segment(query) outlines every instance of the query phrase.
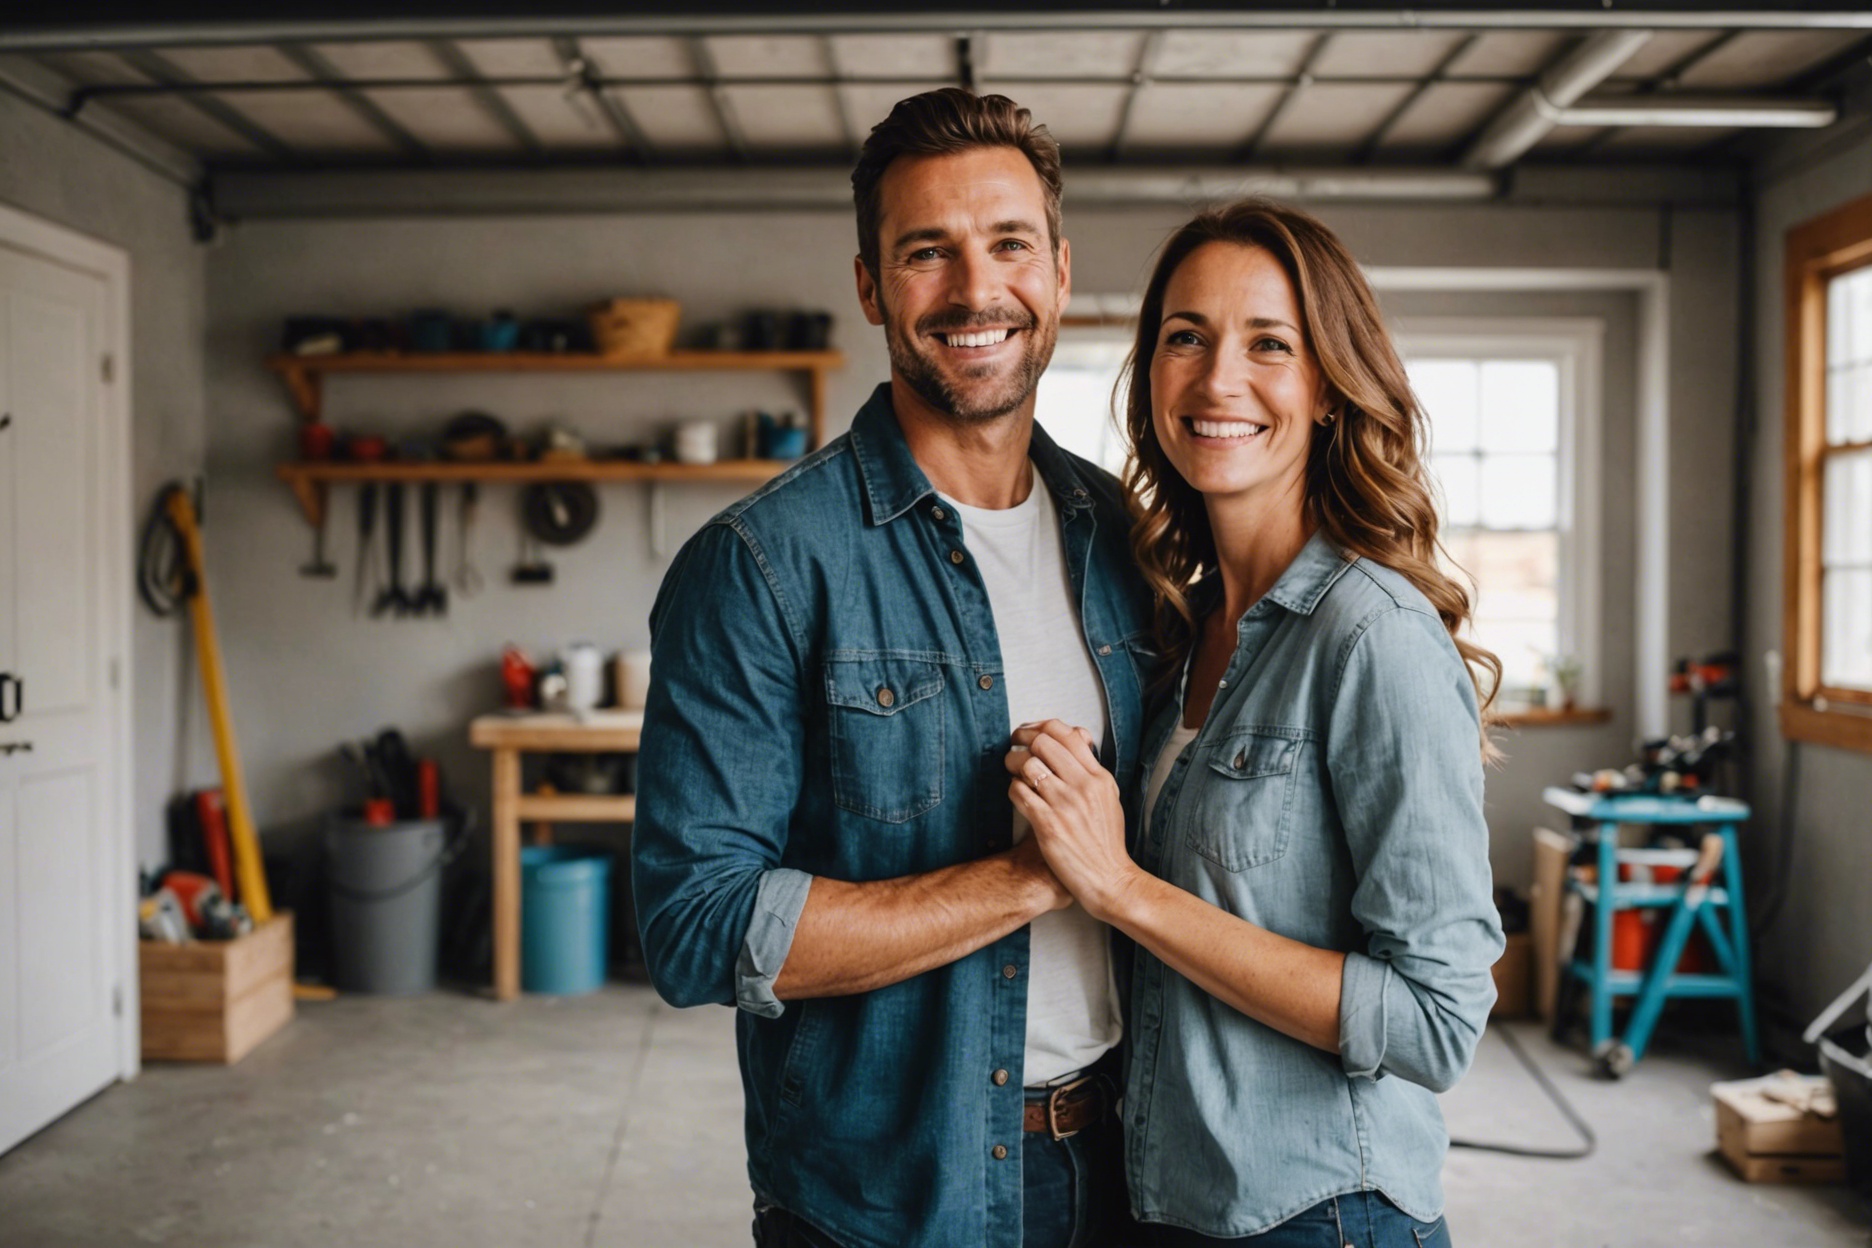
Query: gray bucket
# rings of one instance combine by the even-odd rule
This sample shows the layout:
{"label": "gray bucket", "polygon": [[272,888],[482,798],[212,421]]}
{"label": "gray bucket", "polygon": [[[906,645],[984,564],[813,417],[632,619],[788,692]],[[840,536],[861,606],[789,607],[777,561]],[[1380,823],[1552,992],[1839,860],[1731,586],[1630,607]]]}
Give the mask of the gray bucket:
{"label": "gray bucket", "polygon": [[384,995],[413,995],[433,990],[437,969],[441,874],[448,852],[446,825],[442,819],[400,821],[387,825],[371,825],[353,817],[336,816],[325,827],[325,856],[333,951],[333,984],[339,991]]}

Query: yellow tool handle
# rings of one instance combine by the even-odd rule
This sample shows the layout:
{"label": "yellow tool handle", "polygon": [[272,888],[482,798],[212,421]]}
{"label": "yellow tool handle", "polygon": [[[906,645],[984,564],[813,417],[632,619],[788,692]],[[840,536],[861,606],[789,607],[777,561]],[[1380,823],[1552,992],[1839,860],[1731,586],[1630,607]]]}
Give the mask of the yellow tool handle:
{"label": "yellow tool handle", "polygon": [[172,489],[165,500],[166,511],[182,540],[193,584],[189,604],[228,816],[229,831],[240,898],[257,926],[270,920],[273,914],[259,844],[249,807],[232,724],[225,673],[207,590],[202,542],[192,503],[186,490]]}

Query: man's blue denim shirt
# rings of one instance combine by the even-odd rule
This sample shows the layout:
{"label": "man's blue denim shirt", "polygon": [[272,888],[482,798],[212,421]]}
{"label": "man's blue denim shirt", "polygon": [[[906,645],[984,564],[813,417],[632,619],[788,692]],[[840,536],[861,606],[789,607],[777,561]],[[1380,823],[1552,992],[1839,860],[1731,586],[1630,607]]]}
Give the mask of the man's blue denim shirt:
{"label": "man's blue denim shirt", "polygon": [[[1332,1196],[1377,1189],[1413,1218],[1432,1222],[1443,1209],[1440,1172],[1448,1140],[1435,1097],[1468,1067],[1495,997],[1491,969],[1504,944],[1492,894],[1476,696],[1461,658],[1435,609],[1406,578],[1369,560],[1349,560],[1317,532],[1269,592],[1241,617],[1235,650],[1206,721],[1170,771],[1133,854],[1146,869],[1230,912],[1303,944],[1345,952],[1338,1056],[1311,1046],[1237,1013],[1138,947],[1131,970],[1125,1111],[1127,1166],[1134,1213],[1224,1239],[1256,1234]],[[1168,740],[1181,709],[1173,698],[1158,710],[1147,736],[1147,767]],[[1198,600],[1213,599],[1214,581],[1198,588]]]}
{"label": "man's blue denim shirt", "polygon": [[[633,844],[635,900],[646,958],[658,991],[674,1005],[736,1004],[750,1178],[756,1195],[790,1210],[852,1248],[1018,1246],[1022,1227],[1022,1064],[1026,1023],[1028,932],[1023,928],[950,965],[870,993],[782,1004],[772,993],[813,875],[861,882],[927,872],[1008,849],[1013,825],[1004,764],[1010,730],[996,630],[984,586],[964,544],[959,521],[915,463],[882,385],[845,434],[711,521],[676,556],[652,612],[654,678],[646,707]],[[1108,474],[1061,450],[1036,426],[1030,456],[1057,503],[1068,569],[1109,707],[1106,760],[1122,784],[1136,773],[1148,662],[1148,596],[1133,566],[1120,487]]]}

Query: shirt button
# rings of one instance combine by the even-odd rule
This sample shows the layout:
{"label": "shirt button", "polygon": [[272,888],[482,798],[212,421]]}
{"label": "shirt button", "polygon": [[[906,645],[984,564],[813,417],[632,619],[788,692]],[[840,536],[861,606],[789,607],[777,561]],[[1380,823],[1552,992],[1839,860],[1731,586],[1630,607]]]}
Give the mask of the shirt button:
{"label": "shirt button", "polygon": [[1112,647],[1109,645],[1103,645],[1099,647],[1098,653],[1102,656],[1109,656],[1112,652]]}
{"label": "shirt button", "polygon": [[961,565],[965,560],[965,555],[960,549],[952,549],[949,556],[952,564]]}
{"label": "shirt button", "polygon": [[939,506],[934,506],[931,510],[932,518],[937,521],[943,521],[946,517],[946,512]]}
{"label": "shirt button", "polygon": [[1005,1086],[1010,1078],[1009,1072],[1004,1069],[999,1069],[993,1072],[992,1079],[996,1086]]}
{"label": "shirt button", "polygon": [[978,685],[984,692],[992,689],[994,682],[992,676],[984,674],[978,679]]}
{"label": "shirt button", "polygon": [[997,1160],[1001,1160],[1006,1159],[1009,1151],[1005,1145],[998,1144],[993,1147],[992,1152],[993,1157]]}
{"label": "shirt button", "polygon": [[1008,963],[1002,969],[1003,977],[1011,980],[1017,976],[1018,972],[1018,967],[1012,963]]}
{"label": "shirt button", "polygon": [[1225,689],[1227,688],[1228,684],[1227,679],[1223,679],[1219,681],[1219,687]]}
{"label": "shirt button", "polygon": [[894,704],[895,699],[893,691],[887,687],[880,687],[876,695],[878,704],[883,707],[888,708]]}

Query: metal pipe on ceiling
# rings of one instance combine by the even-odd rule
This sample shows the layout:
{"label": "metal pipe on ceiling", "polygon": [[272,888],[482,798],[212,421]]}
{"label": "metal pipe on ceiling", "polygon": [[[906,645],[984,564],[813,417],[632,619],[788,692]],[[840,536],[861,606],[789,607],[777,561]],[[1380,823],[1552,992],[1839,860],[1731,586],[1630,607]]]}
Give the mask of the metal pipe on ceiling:
{"label": "metal pipe on ceiling", "polygon": [[1500,169],[1512,164],[1555,128],[1561,111],[1602,83],[1653,37],[1650,29],[1601,31],[1582,41],[1540,74],[1537,80],[1503,108],[1465,152],[1459,163],[1469,169]]}
{"label": "metal pipe on ceiling", "polygon": [[1628,4],[1618,8],[1455,10],[1418,9],[1299,11],[1292,9],[1201,11],[1167,7],[1152,11],[1020,11],[1016,9],[879,12],[774,13],[729,15],[661,14],[572,17],[388,17],[239,22],[178,20],[164,23],[80,24],[0,31],[0,51],[43,52],[107,50],[134,47],[197,46],[296,41],[325,42],[585,36],[752,34],[883,34],[962,30],[1152,30],[1168,28],[1219,30],[1603,30],[1629,29],[1872,30],[1872,9],[1830,11],[1645,9]]}
{"label": "metal pipe on ceiling", "polygon": [[1829,101],[1748,97],[1669,95],[1587,97],[1558,111],[1558,126],[1620,127],[1639,126],[1674,127],[1823,128],[1833,124],[1839,116],[1838,107]]}

